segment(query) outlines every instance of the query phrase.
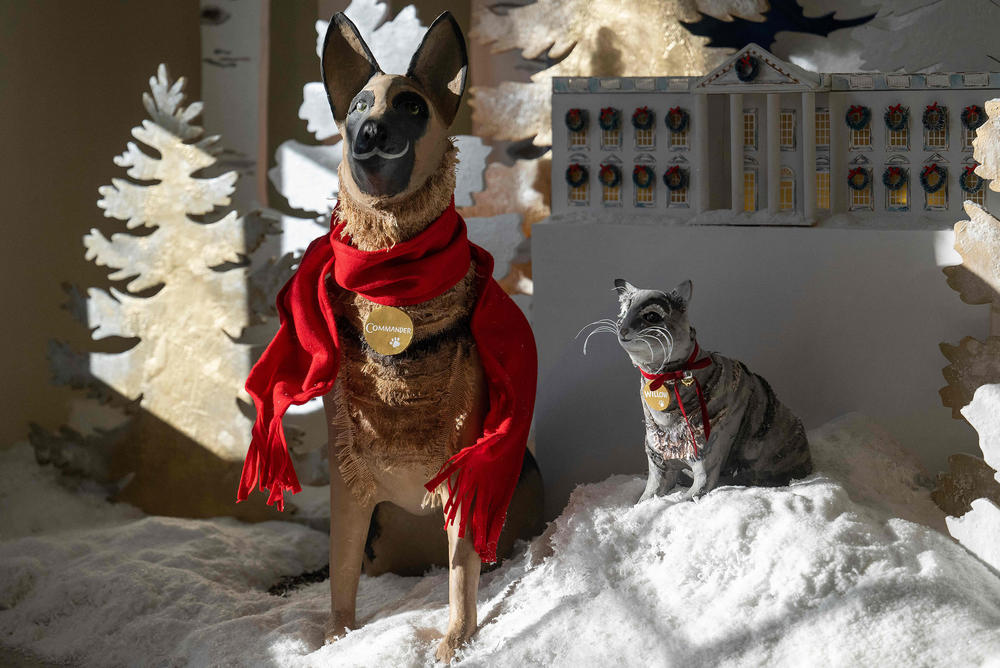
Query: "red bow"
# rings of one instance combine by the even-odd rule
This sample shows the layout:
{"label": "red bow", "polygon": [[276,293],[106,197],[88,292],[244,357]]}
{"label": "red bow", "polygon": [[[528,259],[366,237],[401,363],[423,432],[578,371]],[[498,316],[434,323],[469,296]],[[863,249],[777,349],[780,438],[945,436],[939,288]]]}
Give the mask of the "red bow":
{"label": "red bow", "polygon": [[902,107],[901,103],[896,105],[889,105],[888,109],[890,113],[902,113]]}
{"label": "red bow", "polygon": [[656,391],[666,383],[671,383],[677,402],[690,434],[695,456],[699,456],[695,433],[681,398],[679,389],[676,381],[680,380],[686,385],[693,381],[699,401],[703,426],[706,442],[710,435],[711,427],[706,403],[700,383],[690,372],[705,368],[712,363],[711,357],[707,357],[697,360],[701,348],[696,342],[692,353],[682,367],[676,370],[666,372],[650,374],[639,368],[641,375],[648,380],[652,381],[649,385],[650,391]]}
{"label": "red bow", "polygon": [[937,169],[937,167],[936,163],[932,163],[932,164],[925,167],[922,173],[923,176],[926,176]]}
{"label": "red bow", "polygon": [[864,169],[859,167],[850,170],[849,175],[849,179],[853,179],[855,176],[864,175]]}

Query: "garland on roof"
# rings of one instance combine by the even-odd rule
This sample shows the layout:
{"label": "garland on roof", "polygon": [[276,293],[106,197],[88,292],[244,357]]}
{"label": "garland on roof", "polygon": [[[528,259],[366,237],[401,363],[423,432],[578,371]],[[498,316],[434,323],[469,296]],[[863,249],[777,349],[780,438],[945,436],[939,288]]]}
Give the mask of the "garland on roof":
{"label": "garland on roof", "polygon": [[687,187],[689,180],[688,171],[677,165],[674,165],[665,172],[663,178],[665,184],[669,190],[676,191]]}
{"label": "garland on roof", "polygon": [[620,129],[620,114],[619,110],[611,107],[607,107],[600,110],[599,119],[599,124],[602,130],[608,131]]}
{"label": "garland on roof", "polygon": [[938,191],[946,185],[947,175],[947,169],[940,166],[935,163],[933,163],[924,167],[920,174],[920,183],[925,192],[930,193],[934,193]]}

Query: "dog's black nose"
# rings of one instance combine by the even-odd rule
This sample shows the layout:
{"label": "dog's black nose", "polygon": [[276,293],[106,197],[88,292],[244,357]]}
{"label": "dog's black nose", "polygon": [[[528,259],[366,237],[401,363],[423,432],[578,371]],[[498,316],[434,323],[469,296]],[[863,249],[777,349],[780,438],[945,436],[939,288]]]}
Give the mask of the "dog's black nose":
{"label": "dog's black nose", "polygon": [[367,119],[360,127],[356,137],[354,150],[358,153],[364,153],[376,149],[383,149],[387,138],[387,133],[385,127],[380,123],[372,119]]}

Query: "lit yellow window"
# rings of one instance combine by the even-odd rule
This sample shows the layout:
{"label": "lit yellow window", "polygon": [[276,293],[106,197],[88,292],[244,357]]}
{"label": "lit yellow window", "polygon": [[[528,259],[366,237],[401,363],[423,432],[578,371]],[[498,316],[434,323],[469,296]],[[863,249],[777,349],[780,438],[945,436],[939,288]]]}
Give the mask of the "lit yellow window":
{"label": "lit yellow window", "polygon": [[744,148],[755,149],[757,148],[756,110],[744,110],[743,117],[743,124]]}
{"label": "lit yellow window", "polygon": [[569,198],[571,202],[580,203],[586,203],[588,200],[588,192],[589,184],[585,182],[584,184],[570,188]]}
{"label": "lit yellow window", "polygon": [[687,205],[687,187],[669,191],[670,193],[670,205]]}
{"label": "lit yellow window", "polygon": [[938,148],[940,149],[947,148],[947,129],[946,127],[939,130],[925,130],[926,144],[929,148]]}
{"label": "lit yellow window", "polygon": [[780,148],[784,150],[794,150],[795,146],[795,112],[791,110],[780,111],[779,120],[779,128]]}
{"label": "lit yellow window", "polygon": [[830,144],[830,114],[828,110],[824,109],[816,110],[815,119],[815,140],[816,146],[823,147],[828,147]]}
{"label": "lit yellow window", "polygon": [[907,150],[909,145],[907,128],[903,128],[899,130],[888,130],[888,146],[892,149],[896,149]]}
{"label": "lit yellow window", "polygon": [[981,206],[984,206],[984,198],[986,187],[981,187],[977,192],[971,193],[965,193],[967,199]]}
{"label": "lit yellow window", "polygon": [[643,129],[639,129],[635,129],[636,146],[639,148],[653,148],[655,145],[655,131],[653,128]]}
{"label": "lit yellow window", "polygon": [[620,146],[621,138],[621,134],[620,129],[604,130],[602,128],[602,148],[616,148]]}
{"label": "lit yellow window", "polygon": [[861,209],[873,209],[872,194],[872,187],[870,181],[870,173],[865,170],[868,174],[869,178],[869,183],[864,189],[858,190],[851,187],[847,187],[850,193],[850,210]]}
{"label": "lit yellow window", "polygon": [[887,207],[891,210],[908,210],[908,183],[902,185],[898,190],[887,190]]}
{"label": "lit yellow window", "polygon": [[670,146],[673,148],[688,148],[688,134],[687,130],[677,132],[671,132]]}
{"label": "lit yellow window", "polygon": [[655,202],[655,190],[651,187],[635,187],[635,201],[637,206],[652,206]]}
{"label": "lit yellow window", "polygon": [[829,171],[816,171],[816,206],[820,209],[830,209],[830,175]]}
{"label": "lit yellow window", "polygon": [[757,211],[756,183],[756,172],[753,170],[745,170],[743,175],[744,195],[744,211]]}
{"label": "lit yellow window", "polygon": [[926,193],[926,208],[931,209],[947,209],[947,187],[943,187],[932,193]]}
{"label": "lit yellow window", "polygon": [[976,129],[968,129],[963,126],[963,151],[973,151],[973,142],[976,137]]}
{"label": "lit yellow window", "polygon": [[862,148],[870,148],[871,144],[871,132],[870,127],[865,127],[859,130],[851,129],[851,149]]}
{"label": "lit yellow window", "polygon": [[784,211],[789,211],[794,210],[794,190],[795,186],[794,181],[794,174],[790,168],[782,168],[779,186],[779,210]]}
{"label": "lit yellow window", "polygon": [[602,199],[604,204],[609,205],[615,205],[620,204],[620,192],[621,188],[620,185],[616,186],[610,186],[602,185]]}
{"label": "lit yellow window", "polygon": [[585,129],[575,132],[570,130],[569,137],[569,142],[570,146],[587,146],[588,134],[586,127]]}

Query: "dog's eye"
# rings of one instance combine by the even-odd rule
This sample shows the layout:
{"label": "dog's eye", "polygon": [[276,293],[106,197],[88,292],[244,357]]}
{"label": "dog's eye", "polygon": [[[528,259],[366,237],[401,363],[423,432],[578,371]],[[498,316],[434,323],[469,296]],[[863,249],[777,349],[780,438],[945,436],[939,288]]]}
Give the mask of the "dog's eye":
{"label": "dog's eye", "polygon": [[355,106],[355,110],[359,112],[363,112],[367,110],[368,106],[367,102],[363,101],[358,101]]}
{"label": "dog's eye", "polygon": [[421,110],[420,105],[415,102],[405,102],[405,108],[408,113],[415,116],[420,114]]}
{"label": "dog's eye", "polygon": [[643,318],[646,322],[651,323],[655,323],[659,322],[663,319],[660,314],[654,311],[650,311],[643,314]]}

